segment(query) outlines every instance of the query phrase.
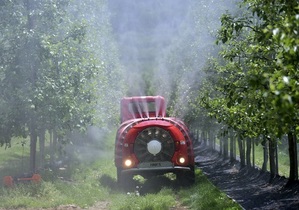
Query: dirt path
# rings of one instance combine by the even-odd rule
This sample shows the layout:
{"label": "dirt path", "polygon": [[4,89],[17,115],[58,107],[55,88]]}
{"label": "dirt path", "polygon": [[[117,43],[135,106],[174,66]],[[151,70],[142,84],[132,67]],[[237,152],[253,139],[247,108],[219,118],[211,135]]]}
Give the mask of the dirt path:
{"label": "dirt path", "polygon": [[[99,202],[95,202],[97,203],[93,206],[88,208],[82,208],[78,206],[70,204],[68,205],[63,205],[53,208],[19,208],[16,210],[84,210],[109,210],[109,202],[103,201]],[[9,209],[4,209],[0,208],[0,210],[7,210]],[[9,210],[11,210],[10,208]]]}
{"label": "dirt path", "polygon": [[283,177],[275,177],[270,184],[270,174],[253,168],[240,168],[239,162],[231,163],[227,160],[225,160],[216,152],[211,151],[204,148],[202,148],[196,151],[196,161],[199,167],[206,175],[212,183],[241,205],[244,209],[248,209],[252,210],[256,209],[276,209],[299,210],[299,182],[292,183],[290,186],[286,186],[288,180]]}

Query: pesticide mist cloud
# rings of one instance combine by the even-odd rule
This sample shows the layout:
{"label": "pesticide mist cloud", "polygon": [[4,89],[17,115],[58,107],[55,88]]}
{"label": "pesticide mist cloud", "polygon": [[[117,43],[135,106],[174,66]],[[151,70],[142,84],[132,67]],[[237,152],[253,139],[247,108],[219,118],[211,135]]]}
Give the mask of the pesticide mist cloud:
{"label": "pesticide mist cloud", "polygon": [[190,95],[190,91],[194,85],[198,85],[204,75],[202,71],[208,56],[215,53],[214,43],[216,30],[220,25],[220,15],[233,8],[235,4],[232,0],[219,1],[181,0],[132,0],[128,1],[118,0],[109,0],[109,8],[111,12],[111,17],[112,25],[120,51],[121,61],[125,69],[126,80],[129,87],[129,94],[134,95],[144,95],[148,94],[157,95],[163,95],[168,101],[175,90],[179,100],[176,106],[181,107]]}

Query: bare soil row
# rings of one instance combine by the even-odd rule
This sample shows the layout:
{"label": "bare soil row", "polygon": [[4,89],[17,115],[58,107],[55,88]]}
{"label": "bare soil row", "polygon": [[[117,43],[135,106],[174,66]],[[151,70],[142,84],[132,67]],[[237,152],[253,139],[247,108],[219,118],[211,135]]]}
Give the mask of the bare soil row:
{"label": "bare soil row", "polygon": [[232,162],[223,158],[218,152],[210,150],[204,147],[197,147],[195,151],[196,155],[196,161],[199,167],[213,184],[242,206],[245,209],[280,209],[295,210],[299,209],[299,181],[290,183],[285,177],[278,176],[271,180],[270,173],[261,171],[258,168],[246,167],[241,168],[238,161]]}

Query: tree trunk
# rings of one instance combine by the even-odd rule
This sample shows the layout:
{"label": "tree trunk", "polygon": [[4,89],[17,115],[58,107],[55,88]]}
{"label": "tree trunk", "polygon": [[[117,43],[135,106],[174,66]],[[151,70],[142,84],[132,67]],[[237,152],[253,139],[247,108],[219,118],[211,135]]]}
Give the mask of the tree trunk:
{"label": "tree trunk", "polygon": [[211,135],[209,134],[211,134],[208,130],[206,133],[207,144],[210,146],[207,146],[211,149],[213,149],[213,143],[212,145]]}
{"label": "tree trunk", "polygon": [[246,164],[247,166],[251,166],[251,140],[250,138],[246,138]]}
{"label": "tree trunk", "polygon": [[209,133],[209,138],[210,144],[209,142],[210,146],[211,149],[215,149],[214,146],[214,136],[211,131],[207,132]]}
{"label": "tree trunk", "polygon": [[263,140],[261,144],[262,144],[263,148],[263,162],[262,169],[265,173],[267,171],[268,159],[268,142],[266,137],[263,137]]}
{"label": "tree trunk", "polygon": [[51,163],[54,163],[56,161],[55,154],[56,156],[57,146],[58,143],[57,142],[58,136],[56,131],[54,129],[53,134],[53,144],[52,151],[51,160],[52,158],[51,162],[52,161]]}
{"label": "tree trunk", "polygon": [[222,156],[223,154],[223,138],[221,135],[219,145],[220,146],[219,151]]}
{"label": "tree trunk", "polygon": [[216,136],[213,132],[212,139],[213,137],[213,148],[215,151],[216,147]]}
{"label": "tree trunk", "polygon": [[293,132],[289,132],[288,134],[288,138],[289,154],[290,167],[289,176],[289,180],[292,181],[298,180],[298,167],[297,150],[297,141],[296,136]]}
{"label": "tree trunk", "polygon": [[277,174],[278,168],[277,159],[276,155],[277,157],[277,145],[276,141],[269,139],[269,153],[270,169],[270,175],[272,180],[278,173]]}
{"label": "tree trunk", "polygon": [[54,145],[53,140],[53,132],[51,129],[49,132],[50,144],[49,142],[50,156],[50,163],[54,162],[53,161],[54,153],[53,150],[54,152],[53,143]]}
{"label": "tree trunk", "polygon": [[226,160],[228,157],[228,137],[225,133],[225,136],[223,138],[223,155]]}
{"label": "tree trunk", "polygon": [[36,150],[37,136],[34,128],[32,128],[30,132],[30,170],[31,172],[35,172],[36,170]]}
{"label": "tree trunk", "polygon": [[230,142],[230,160],[231,162],[235,161],[235,140],[233,135],[233,131],[230,131],[230,138],[229,136]]}
{"label": "tree trunk", "polygon": [[236,161],[237,154],[236,143],[237,145],[236,136],[234,134],[233,132],[232,137],[234,140],[234,145],[233,143],[234,151],[234,158]]}
{"label": "tree trunk", "polygon": [[239,148],[240,158],[241,167],[244,167],[245,165],[245,152],[243,142],[243,140],[239,135],[238,140],[238,144]]}
{"label": "tree trunk", "polygon": [[256,141],[252,140],[252,166],[255,167],[255,142]]}
{"label": "tree trunk", "polygon": [[202,134],[204,142],[204,145],[207,146],[207,141],[206,132],[203,132]]}
{"label": "tree trunk", "polygon": [[45,130],[41,130],[43,131],[40,131],[39,138],[39,145],[40,149],[39,147],[40,154],[39,157],[40,155],[39,159],[40,160],[39,162],[39,166],[43,168],[44,167],[45,151]]}

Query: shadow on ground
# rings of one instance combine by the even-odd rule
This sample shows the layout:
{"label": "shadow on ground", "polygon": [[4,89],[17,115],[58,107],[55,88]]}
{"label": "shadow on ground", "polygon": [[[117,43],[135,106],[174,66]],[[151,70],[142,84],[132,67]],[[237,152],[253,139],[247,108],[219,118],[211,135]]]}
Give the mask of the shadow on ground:
{"label": "shadow on ground", "polygon": [[210,150],[204,147],[198,147],[195,151],[197,165],[214,185],[224,192],[238,203],[245,209],[255,210],[260,209],[270,210],[279,209],[295,210],[299,209],[299,182],[295,182],[288,184],[288,180],[284,177],[278,176],[271,180],[269,172],[264,172],[256,168],[249,168],[247,167],[241,168],[239,162],[231,162],[220,156],[218,152]]}

